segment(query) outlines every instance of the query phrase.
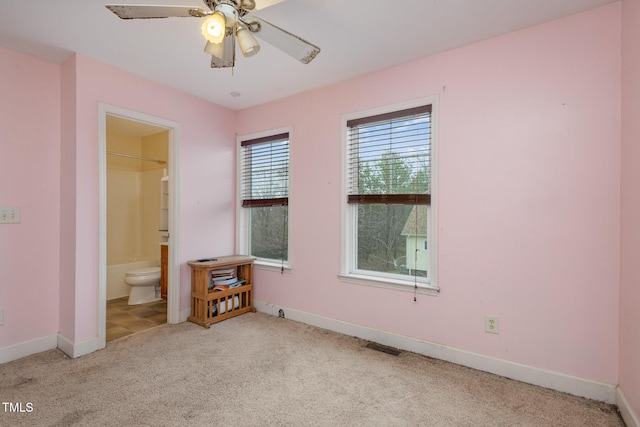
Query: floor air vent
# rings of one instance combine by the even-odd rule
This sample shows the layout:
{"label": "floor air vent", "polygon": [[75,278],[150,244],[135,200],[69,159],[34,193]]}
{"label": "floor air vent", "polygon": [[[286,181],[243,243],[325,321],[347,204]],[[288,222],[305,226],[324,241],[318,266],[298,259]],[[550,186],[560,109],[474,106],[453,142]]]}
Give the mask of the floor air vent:
{"label": "floor air vent", "polygon": [[400,355],[401,353],[402,352],[397,349],[392,347],[384,346],[384,345],[372,342],[369,342],[365,347],[388,354],[396,356]]}

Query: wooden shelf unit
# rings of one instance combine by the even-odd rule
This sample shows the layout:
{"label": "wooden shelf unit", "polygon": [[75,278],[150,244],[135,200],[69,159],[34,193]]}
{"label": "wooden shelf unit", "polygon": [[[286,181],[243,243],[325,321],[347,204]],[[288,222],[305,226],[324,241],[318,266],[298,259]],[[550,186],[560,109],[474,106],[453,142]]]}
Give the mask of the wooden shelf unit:
{"label": "wooden shelf unit", "polygon": [[[252,304],[253,292],[253,264],[256,257],[236,255],[217,257],[210,261],[189,261],[188,264],[191,268],[191,315],[188,320],[208,328],[214,323],[248,312],[256,312]],[[246,282],[241,286],[223,291],[215,291],[209,287],[211,280],[211,271],[226,268],[235,268],[235,277]]]}

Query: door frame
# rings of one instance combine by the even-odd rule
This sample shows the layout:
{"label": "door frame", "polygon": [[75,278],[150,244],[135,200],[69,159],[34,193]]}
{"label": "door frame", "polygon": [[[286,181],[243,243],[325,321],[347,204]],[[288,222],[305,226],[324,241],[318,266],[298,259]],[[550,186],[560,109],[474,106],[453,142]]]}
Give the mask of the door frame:
{"label": "door frame", "polygon": [[106,116],[114,116],[128,120],[140,122],[167,129],[168,133],[169,199],[169,218],[168,267],[167,308],[167,322],[171,324],[180,323],[180,287],[179,242],[180,235],[179,224],[179,176],[179,156],[181,141],[181,124],[154,116],[99,102],[98,109],[98,126],[99,188],[99,266],[98,295],[98,349],[106,347],[106,271],[107,245],[106,222],[107,203],[106,152]]}

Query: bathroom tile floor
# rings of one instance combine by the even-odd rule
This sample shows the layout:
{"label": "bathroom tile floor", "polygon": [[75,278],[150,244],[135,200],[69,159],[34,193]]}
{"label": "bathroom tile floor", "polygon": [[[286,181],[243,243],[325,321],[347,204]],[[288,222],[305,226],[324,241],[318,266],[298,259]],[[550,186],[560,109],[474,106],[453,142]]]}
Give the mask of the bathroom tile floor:
{"label": "bathroom tile floor", "polygon": [[107,342],[166,323],[167,319],[167,304],[165,300],[161,300],[150,303],[128,306],[128,297],[125,297],[107,301],[106,332],[106,340]]}

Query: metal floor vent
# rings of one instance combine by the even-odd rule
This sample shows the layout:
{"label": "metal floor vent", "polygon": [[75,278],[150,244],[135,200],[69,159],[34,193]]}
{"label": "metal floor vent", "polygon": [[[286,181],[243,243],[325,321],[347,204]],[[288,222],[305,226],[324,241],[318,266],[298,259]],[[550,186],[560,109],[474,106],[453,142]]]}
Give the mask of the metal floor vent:
{"label": "metal floor vent", "polygon": [[378,351],[395,356],[401,355],[401,351],[395,348],[387,346],[373,342],[370,342],[364,347]]}

